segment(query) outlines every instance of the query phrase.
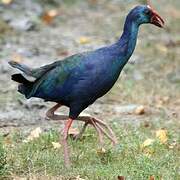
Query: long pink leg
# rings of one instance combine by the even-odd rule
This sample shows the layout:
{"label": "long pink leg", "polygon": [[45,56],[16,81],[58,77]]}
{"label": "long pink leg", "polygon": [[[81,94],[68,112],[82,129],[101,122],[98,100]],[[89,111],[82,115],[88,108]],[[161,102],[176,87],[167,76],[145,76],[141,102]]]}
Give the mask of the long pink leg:
{"label": "long pink leg", "polygon": [[56,104],[56,105],[49,109],[46,113],[46,115],[49,119],[54,120],[63,120],[63,121],[67,120],[68,116],[60,115],[56,115],[54,112],[63,105],[60,104]]}
{"label": "long pink leg", "polygon": [[69,118],[66,123],[64,129],[63,134],[63,138],[62,142],[64,149],[64,159],[65,165],[68,169],[70,166],[70,162],[69,153],[67,141],[69,128],[70,128],[73,121],[73,119]]}
{"label": "long pink leg", "polygon": [[[49,109],[46,114],[47,117],[52,120],[56,120],[60,121],[58,120],[66,121],[68,118],[68,116],[62,115],[58,115],[54,113],[58,108],[62,106],[61,104],[56,104],[56,105]],[[99,129],[95,127],[94,123],[92,124],[92,120],[90,119],[80,119],[80,121],[84,121],[85,123],[82,129],[75,139],[79,139],[81,137],[85,130],[88,124],[91,124],[94,126],[98,133],[99,135],[99,130],[96,129]]]}
{"label": "long pink leg", "polygon": [[[62,106],[61,104],[57,104],[51,108],[46,112],[46,116],[50,119],[56,121],[66,121],[68,118],[68,116],[64,115],[58,115],[54,113],[58,108]],[[79,134],[77,135],[75,139],[79,139],[81,137],[85,130],[88,124],[92,124],[91,123],[88,119],[84,120],[80,120],[85,122],[83,127]]]}
{"label": "long pink leg", "polygon": [[[68,136],[68,132],[73,120],[72,119],[68,119],[67,123],[66,121],[65,127],[63,133],[63,138],[62,143],[64,151],[64,158],[65,166],[68,168],[70,166],[70,162],[68,146],[67,141]],[[67,120],[67,116],[62,115],[58,115],[54,113],[60,106],[61,108],[61,104],[56,104],[56,105],[49,109],[46,114],[47,117],[53,120],[60,120],[64,121]],[[81,136],[82,134],[85,130],[87,125],[89,124],[93,123],[92,124],[95,128],[99,135],[99,140],[102,145],[102,138],[100,132],[100,131],[97,127],[96,123],[93,121],[90,123],[90,122],[86,120],[84,121],[85,123],[82,130],[81,131],[79,135]]]}
{"label": "long pink leg", "polygon": [[[79,120],[85,122],[85,123],[79,135],[77,135],[76,139],[79,139],[81,137],[85,130],[88,124],[89,124],[93,125],[97,132],[99,136],[99,139],[102,143],[102,134],[103,134],[109,138],[113,143],[114,144],[118,143],[117,142],[117,140],[112,130],[107,124],[102,121],[95,118],[94,118],[87,116],[81,116],[76,119]],[[52,108],[48,110],[46,114],[47,116],[48,117],[53,120],[61,120],[65,121],[68,117],[69,116],[61,115],[57,115],[53,113],[61,106],[60,104],[56,104],[56,105],[52,107]],[[102,126],[103,126],[110,132],[108,133],[106,132]]]}

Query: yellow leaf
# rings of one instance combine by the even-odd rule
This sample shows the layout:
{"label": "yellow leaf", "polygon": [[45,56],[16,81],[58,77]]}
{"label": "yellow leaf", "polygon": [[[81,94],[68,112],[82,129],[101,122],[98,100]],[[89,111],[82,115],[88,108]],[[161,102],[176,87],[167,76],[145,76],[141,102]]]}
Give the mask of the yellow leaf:
{"label": "yellow leaf", "polygon": [[48,15],[51,17],[55,17],[59,14],[58,10],[54,9],[48,11]]}
{"label": "yellow leaf", "polygon": [[52,142],[53,148],[55,149],[59,149],[61,146],[62,145],[58,142]]}
{"label": "yellow leaf", "polygon": [[157,44],[156,47],[158,50],[165,54],[169,51],[168,50],[166,46],[162,44]]}
{"label": "yellow leaf", "polygon": [[165,144],[167,141],[168,140],[167,135],[167,130],[159,129],[161,130],[157,130],[156,133],[156,137],[159,139],[161,143]]}
{"label": "yellow leaf", "polygon": [[12,3],[13,0],[1,0],[2,3],[6,5],[7,5],[11,3]]}
{"label": "yellow leaf", "polygon": [[174,147],[175,146],[171,145],[167,147],[169,147],[169,149],[173,149]]}
{"label": "yellow leaf", "polygon": [[14,61],[18,63],[22,62],[23,58],[22,55],[21,55],[17,53],[13,53],[13,54],[11,58],[13,62]]}
{"label": "yellow leaf", "polygon": [[[14,175],[13,173],[13,180],[26,180],[28,179],[24,177],[14,176]],[[31,178],[31,180],[32,180],[32,179]]]}
{"label": "yellow leaf", "polygon": [[152,149],[147,148],[143,150],[143,153],[146,155],[144,156],[150,157],[154,154],[154,150]]}
{"label": "yellow leaf", "polygon": [[86,179],[81,178],[79,174],[75,179],[76,180],[84,180]]}
{"label": "yellow leaf", "polygon": [[41,128],[39,127],[35,128],[37,129],[32,130],[30,134],[24,142],[28,142],[33,140],[37,138],[39,138],[39,137],[42,132]]}
{"label": "yellow leaf", "polygon": [[153,144],[154,143],[154,139],[146,139],[143,143],[141,147],[144,148]]}
{"label": "yellow leaf", "polygon": [[98,149],[97,153],[100,155],[105,154],[106,153],[106,149],[102,147],[103,148]]}
{"label": "yellow leaf", "polygon": [[170,148],[168,149],[173,149],[177,146],[177,142],[175,141],[168,146]]}
{"label": "yellow leaf", "polygon": [[145,107],[142,105],[138,107],[135,109],[135,114],[137,115],[141,115],[145,113]]}
{"label": "yellow leaf", "polygon": [[81,44],[87,44],[91,42],[90,38],[86,37],[79,37],[81,38],[77,41]]}

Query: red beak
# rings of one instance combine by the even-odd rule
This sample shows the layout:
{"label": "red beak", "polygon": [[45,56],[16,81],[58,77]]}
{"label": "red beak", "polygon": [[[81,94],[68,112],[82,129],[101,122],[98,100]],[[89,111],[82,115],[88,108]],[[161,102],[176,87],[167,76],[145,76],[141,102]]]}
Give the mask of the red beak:
{"label": "red beak", "polygon": [[148,8],[150,8],[152,13],[151,18],[151,23],[161,28],[163,28],[165,23],[163,19],[161,17],[155,10],[150,7]]}

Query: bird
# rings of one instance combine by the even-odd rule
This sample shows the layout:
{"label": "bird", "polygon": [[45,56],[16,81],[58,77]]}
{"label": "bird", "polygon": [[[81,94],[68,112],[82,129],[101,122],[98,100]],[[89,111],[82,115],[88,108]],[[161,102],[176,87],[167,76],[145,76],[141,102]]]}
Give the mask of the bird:
{"label": "bird", "polygon": [[[85,122],[80,132],[77,136],[76,139],[80,138],[88,125],[92,125],[97,132],[100,143],[103,143],[103,136],[106,136],[115,146],[118,142],[114,132],[108,124],[103,121],[91,116],[80,116],[80,113],[99,98],[105,95],[113,86],[117,80],[122,70],[129,60],[135,49],[138,35],[139,27],[143,24],[152,24],[161,28],[163,28],[165,23],[163,19],[152,6],[148,0],[148,3],[144,5],[138,5],[131,9],[126,18],[122,34],[116,42],[106,46],[91,51],[75,54],[66,58],[38,68],[31,68],[23,64],[14,61],[10,61],[9,64],[13,67],[18,69],[23,72],[21,73],[12,74],[11,79],[19,83],[18,87],[18,91],[28,99],[32,97],[40,98],[52,102],[57,103],[47,111],[46,116],[50,119],[64,121],[65,123],[62,135],[62,141],[64,156],[64,161],[65,167],[69,168],[71,164],[70,159],[70,155],[68,145],[68,132],[74,120]],[[60,107],[65,106],[69,108],[69,113],[67,116],[63,115],[59,115],[54,112]],[[32,80],[28,80],[27,76],[35,78]]]}

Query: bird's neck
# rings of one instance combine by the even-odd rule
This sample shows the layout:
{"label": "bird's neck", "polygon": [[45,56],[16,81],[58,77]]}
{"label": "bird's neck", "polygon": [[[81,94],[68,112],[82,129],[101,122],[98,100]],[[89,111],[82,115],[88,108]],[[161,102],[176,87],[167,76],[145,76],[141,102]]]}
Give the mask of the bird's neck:
{"label": "bird's neck", "polygon": [[125,23],[124,28],[122,35],[116,44],[119,48],[119,52],[121,56],[121,60],[123,56],[124,57],[123,59],[124,63],[128,63],[127,62],[131,56],[134,51],[135,47],[136,47],[136,43],[139,29],[139,25],[135,22],[129,18],[127,18]]}

